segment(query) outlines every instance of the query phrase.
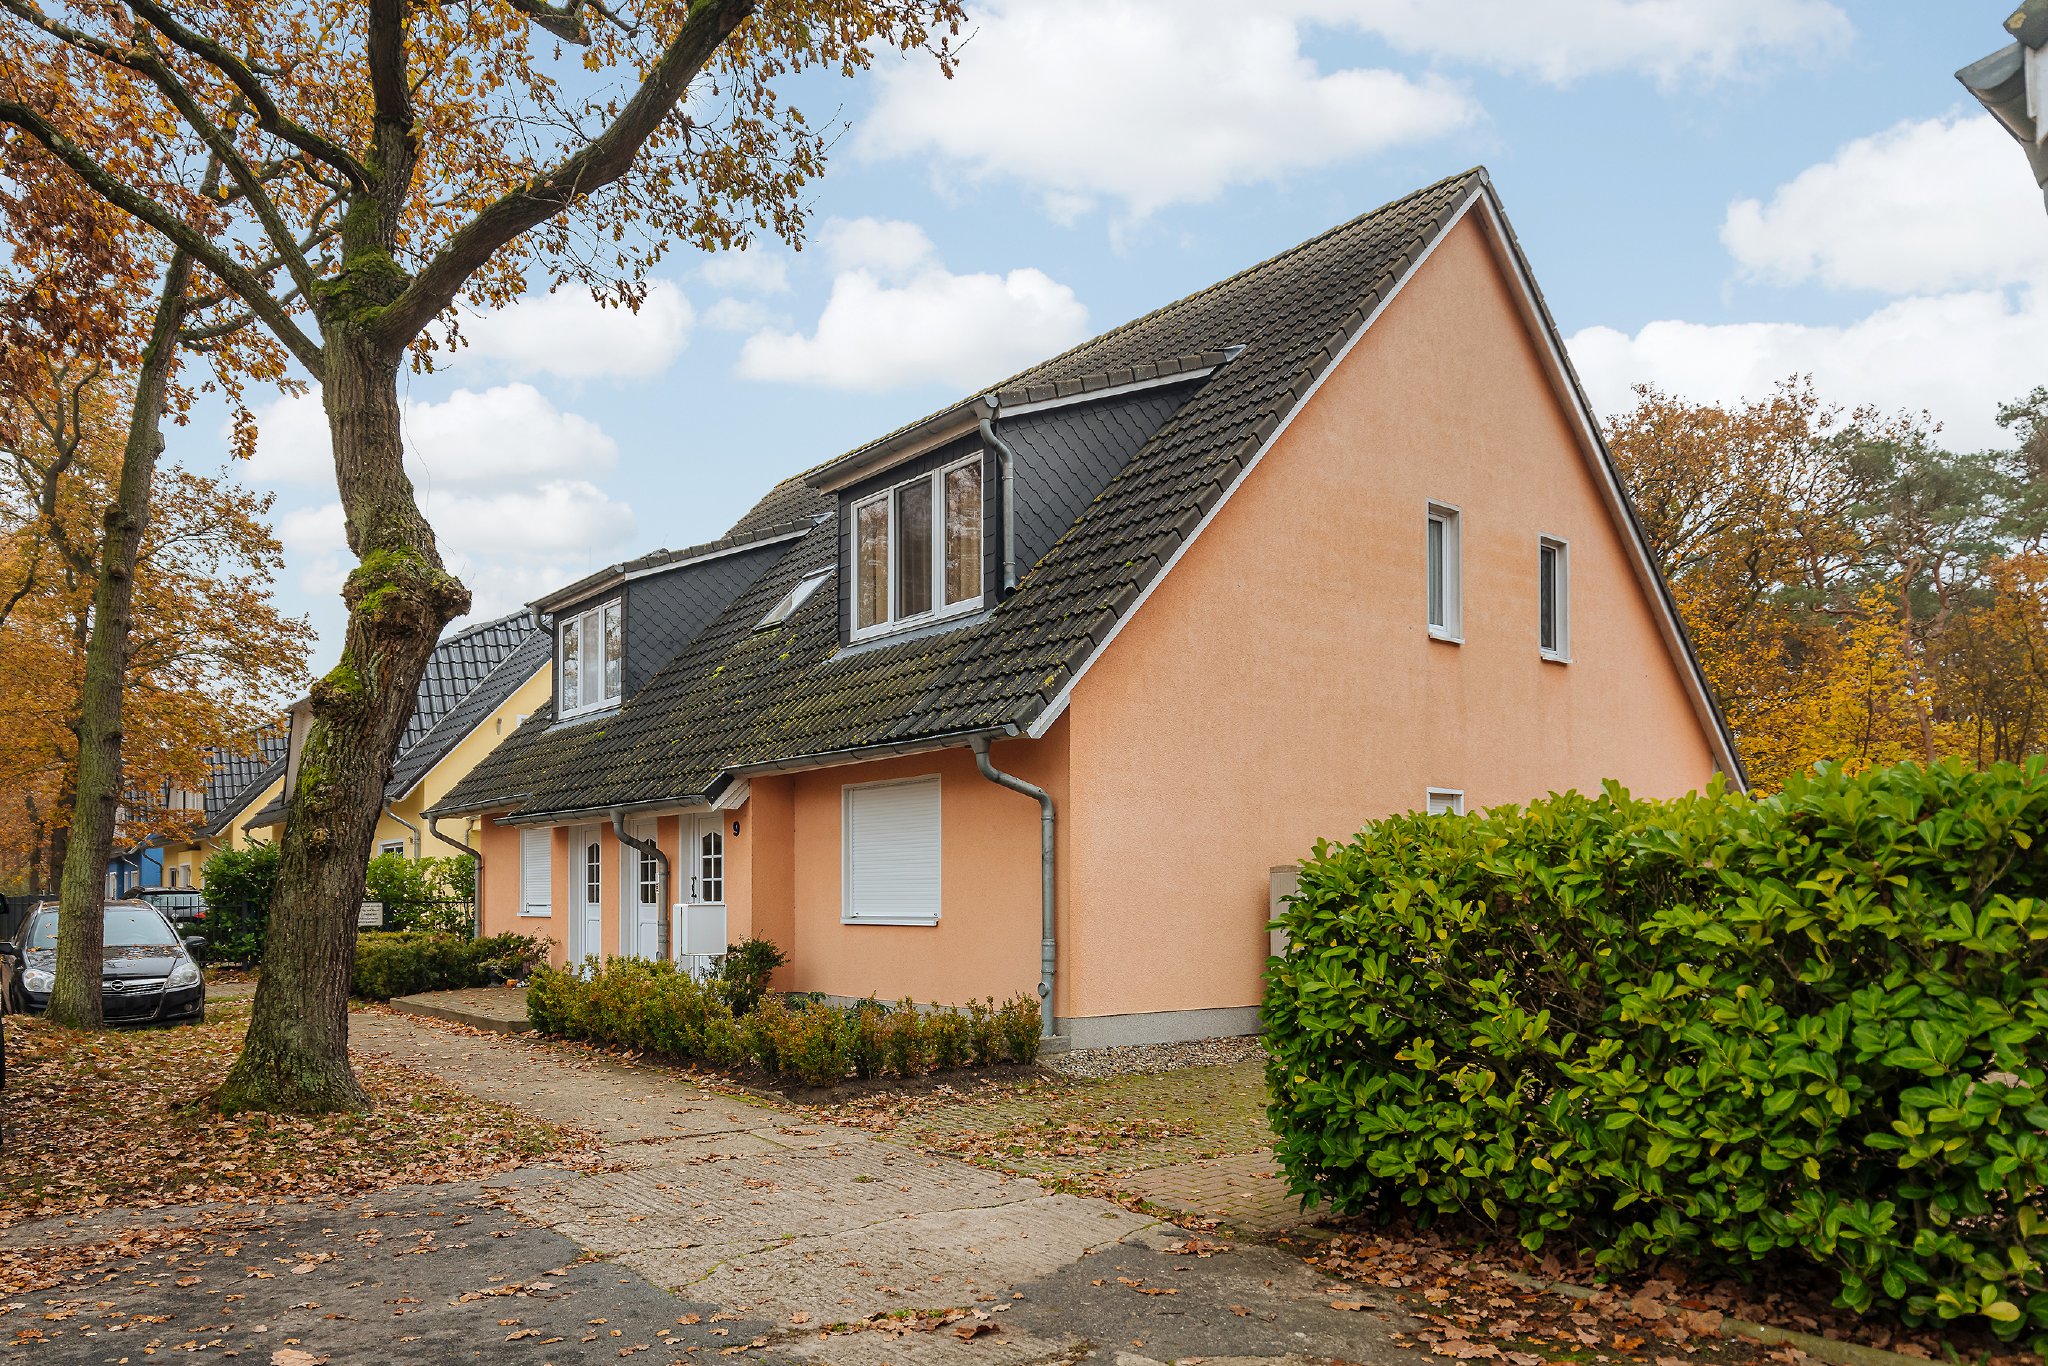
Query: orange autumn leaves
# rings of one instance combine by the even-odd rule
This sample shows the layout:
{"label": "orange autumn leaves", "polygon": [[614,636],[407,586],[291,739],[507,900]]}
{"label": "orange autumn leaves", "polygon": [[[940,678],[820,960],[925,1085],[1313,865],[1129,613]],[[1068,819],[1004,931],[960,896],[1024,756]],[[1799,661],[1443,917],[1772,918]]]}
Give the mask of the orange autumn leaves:
{"label": "orange autumn leaves", "polygon": [[1774,791],[1790,775],[1824,761],[1856,768],[1957,755],[1978,766],[2048,747],[2048,469],[2048,390],[2001,411],[2015,449],[1961,453],[1945,450],[1923,420],[1829,406],[1795,378],[1763,400],[1732,408],[1683,401],[1646,386],[1633,410],[1611,421],[1610,443],[1708,676],[1733,727],[1753,786]]}
{"label": "orange autumn leaves", "polygon": [[[86,366],[45,373],[42,385],[14,387],[0,406],[0,641],[0,881],[51,888],[61,861],[78,748],[74,733],[104,512],[120,467],[126,424],[124,380]],[[121,843],[183,831],[197,813],[167,809],[166,791],[204,791],[208,749],[249,747],[302,680],[311,633],[306,621],[281,614],[270,598],[281,550],[266,523],[271,497],[173,465],[160,467],[137,572],[125,732],[126,801]]]}

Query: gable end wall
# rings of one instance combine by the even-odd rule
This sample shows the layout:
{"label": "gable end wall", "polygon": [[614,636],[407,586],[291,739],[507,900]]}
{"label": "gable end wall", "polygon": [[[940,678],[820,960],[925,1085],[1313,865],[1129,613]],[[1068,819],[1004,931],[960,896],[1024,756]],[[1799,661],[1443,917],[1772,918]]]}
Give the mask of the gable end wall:
{"label": "gable end wall", "polygon": [[[1074,688],[1070,711],[1072,899],[1062,925],[1065,1013],[1088,1016],[1255,1005],[1267,944],[1268,869],[1305,857],[1318,837],[1344,838],[1369,819],[1422,806],[1426,787],[1461,788],[1472,809],[1615,778],[1642,795],[1673,795],[1705,784],[1714,772],[1713,751],[1597,484],[1478,220],[1456,225]],[[1432,498],[1463,509],[1464,645],[1428,638],[1424,597],[1425,504]],[[1545,662],[1536,649],[1537,537],[1560,536],[1571,543],[1571,664]]]}

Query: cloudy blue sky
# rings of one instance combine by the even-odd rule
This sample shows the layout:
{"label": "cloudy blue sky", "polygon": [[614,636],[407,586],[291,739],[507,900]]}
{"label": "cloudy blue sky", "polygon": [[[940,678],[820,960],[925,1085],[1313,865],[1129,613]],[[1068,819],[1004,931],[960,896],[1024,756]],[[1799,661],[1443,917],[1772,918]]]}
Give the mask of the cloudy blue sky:
{"label": "cloudy blue sky", "polygon": [[[535,298],[468,327],[474,345],[443,372],[409,382],[408,441],[431,516],[483,615],[497,615],[587,570],[650,550],[713,539],[774,481],[1411,189],[1476,163],[1489,167],[1599,407],[1616,412],[1639,380],[1706,398],[1739,399],[1799,370],[1840,401],[1929,411],[1958,446],[1995,443],[1994,406],[2048,380],[2048,219],[2018,151],[1954,84],[1953,69],[1997,47],[2007,0],[1272,0],[982,0],[957,80],[946,83],[923,62],[890,63],[864,80],[806,87],[807,109],[844,123],[830,172],[814,189],[815,235],[801,254],[774,247],[717,259],[672,257],[638,316],[601,311],[574,293]],[[239,477],[278,493],[276,520],[288,551],[282,598],[338,642],[344,549],[317,399],[267,404],[260,452]],[[208,420],[174,435],[173,452],[195,467],[220,464],[225,435]]]}

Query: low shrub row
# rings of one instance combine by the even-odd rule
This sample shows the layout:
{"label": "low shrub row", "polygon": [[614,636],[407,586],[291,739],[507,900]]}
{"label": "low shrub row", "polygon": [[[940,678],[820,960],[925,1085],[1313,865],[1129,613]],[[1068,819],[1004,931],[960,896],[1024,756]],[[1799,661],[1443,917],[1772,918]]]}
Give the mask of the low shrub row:
{"label": "low shrub row", "polygon": [[352,995],[378,1001],[428,991],[480,986],[526,976],[544,955],[544,945],[534,938],[510,933],[475,939],[456,933],[423,931],[359,932],[351,980]]}
{"label": "low shrub row", "polygon": [[1374,823],[1348,844],[1318,844],[1281,919],[1289,947],[1270,964],[1263,1012],[1278,1155],[1293,1189],[1342,1211],[1472,1216],[1537,1247],[1585,1248],[1614,1270],[1673,1256],[1743,1272],[1802,1261],[1834,1273],[1844,1307],[1890,1304],[1912,1321],[1973,1319],[2041,1348],[2048,1340],[2048,772],[2040,760],[1985,771],[1907,765],[1852,777],[1824,770],[1761,802],[1719,790],[1667,802],[1637,801],[1616,787],[1463,817],[1404,816]]}
{"label": "low shrub row", "polygon": [[[772,1076],[823,1087],[854,1077],[917,1077],[940,1069],[1034,1061],[1039,1045],[1040,1018],[1037,1000],[1022,994],[999,1006],[991,999],[960,1010],[921,1011],[907,999],[892,1007],[872,1000],[838,1007],[819,1000],[735,991],[724,977],[702,982],[668,962],[618,958],[566,969],[540,968],[535,972],[527,997],[529,1019],[539,1032],[719,1067],[753,1064]],[[735,1013],[734,997],[758,1002],[749,1012]]]}

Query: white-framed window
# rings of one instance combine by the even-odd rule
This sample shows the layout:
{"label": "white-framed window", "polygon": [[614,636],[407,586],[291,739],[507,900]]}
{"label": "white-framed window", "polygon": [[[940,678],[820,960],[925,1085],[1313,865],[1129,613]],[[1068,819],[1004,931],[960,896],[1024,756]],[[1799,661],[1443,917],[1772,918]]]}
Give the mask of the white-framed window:
{"label": "white-framed window", "polygon": [[1464,791],[1444,788],[1426,788],[1425,809],[1428,815],[1463,815],[1465,810]]}
{"label": "white-framed window", "polygon": [[806,575],[776,602],[758,623],[756,629],[763,629],[785,622],[835,571],[831,566]]}
{"label": "white-framed window", "polygon": [[843,823],[842,922],[852,924],[935,925],[941,914],[940,779],[934,776],[907,780],[848,786],[843,789]]}
{"label": "white-framed window", "polygon": [[700,836],[696,852],[698,864],[696,883],[697,899],[708,904],[720,904],[724,903],[723,884],[723,831],[714,825]]}
{"label": "white-framed window", "polygon": [[622,684],[623,640],[621,603],[616,599],[558,620],[557,687],[558,715],[567,716],[608,706],[620,700]]}
{"label": "white-framed window", "polygon": [[592,839],[585,845],[583,874],[584,886],[584,900],[586,905],[597,905],[602,903],[602,848],[600,840]]}
{"label": "white-framed window", "polygon": [[982,456],[977,454],[862,499],[852,506],[854,590],[849,596],[852,638],[862,638],[975,610],[982,602]]}
{"label": "white-framed window", "polygon": [[551,914],[552,886],[551,853],[552,849],[552,832],[546,829],[529,828],[520,830],[520,915],[545,917]]}
{"label": "white-framed window", "polygon": [[1431,501],[1426,507],[1426,590],[1428,631],[1433,638],[1462,643],[1462,574],[1461,517],[1458,508]]}
{"label": "white-framed window", "polygon": [[1559,662],[1568,662],[1570,657],[1570,580],[1568,543],[1560,538],[1540,536],[1538,548],[1538,628],[1539,650],[1544,658]]}
{"label": "white-framed window", "polygon": [[636,861],[636,889],[638,902],[644,906],[658,905],[659,899],[659,861],[654,853],[635,847]]}
{"label": "white-framed window", "polygon": [[403,839],[380,841],[377,847],[378,856],[395,854],[403,857],[406,847]]}

